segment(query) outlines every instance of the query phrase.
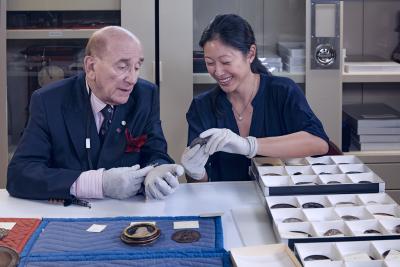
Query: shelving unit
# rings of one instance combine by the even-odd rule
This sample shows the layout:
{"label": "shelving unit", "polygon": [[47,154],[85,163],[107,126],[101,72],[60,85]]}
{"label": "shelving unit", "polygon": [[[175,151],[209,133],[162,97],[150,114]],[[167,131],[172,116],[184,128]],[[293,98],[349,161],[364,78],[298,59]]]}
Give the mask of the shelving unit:
{"label": "shelving unit", "polygon": [[33,30],[32,28],[28,30],[7,30],[7,39],[11,40],[12,39],[69,39],[84,39],[89,38],[96,29],[37,29]]}
{"label": "shelving unit", "polygon": [[369,74],[363,73],[343,73],[342,77],[342,81],[345,83],[377,83],[400,82],[400,73],[367,73]]}
{"label": "shelving unit", "polygon": [[[400,23],[398,15],[400,11],[400,2],[387,0],[371,0],[367,1],[344,1],[343,20],[343,45],[348,55],[369,55],[378,56],[390,62],[390,56],[399,39],[398,33],[395,32],[396,26]],[[382,102],[389,104],[395,108],[400,110],[400,90],[396,90],[400,83],[400,73],[394,72],[387,73],[381,72],[374,73],[342,73],[343,93],[343,104],[357,103]],[[400,150],[393,151],[355,151],[347,152],[346,154],[356,155],[372,169],[372,170],[385,179],[387,191],[392,196],[398,201],[400,201],[400,180],[398,175],[400,172]],[[385,19],[382,19],[382,14],[385,14]]]}

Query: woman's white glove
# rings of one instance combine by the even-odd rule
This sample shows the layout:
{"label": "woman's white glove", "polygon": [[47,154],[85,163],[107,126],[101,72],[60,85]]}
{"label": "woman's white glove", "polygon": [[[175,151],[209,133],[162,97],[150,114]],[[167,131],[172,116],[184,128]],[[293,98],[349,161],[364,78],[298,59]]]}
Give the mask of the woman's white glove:
{"label": "woman's white glove", "polygon": [[206,154],[207,152],[210,156],[216,152],[221,151],[229,153],[239,154],[244,155],[249,158],[254,157],[257,153],[258,146],[256,138],[251,136],[244,138],[236,134],[230,130],[225,128],[223,129],[213,128],[205,131],[200,134],[200,138],[205,138],[209,137],[209,139],[204,147]]}
{"label": "woman's white glove", "polygon": [[145,176],[155,167],[150,166],[140,169],[140,165],[135,165],[131,167],[121,167],[113,168],[108,170],[104,170],[102,177],[102,182],[103,192],[104,196],[116,199],[125,199],[136,195],[141,187]]}
{"label": "woman's white glove", "polygon": [[187,175],[196,180],[200,180],[204,177],[206,172],[204,167],[206,164],[209,157],[209,154],[206,153],[204,149],[204,145],[203,146],[199,144],[198,144],[191,148],[187,147],[182,155],[181,160],[181,162],[184,168]]}
{"label": "woman's white glove", "polygon": [[151,170],[147,175],[144,182],[145,188],[145,194],[148,199],[155,199],[160,200],[171,194],[176,190],[179,185],[178,177],[183,175],[184,171],[183,166],[176,164],[165,164],[158,166]]}

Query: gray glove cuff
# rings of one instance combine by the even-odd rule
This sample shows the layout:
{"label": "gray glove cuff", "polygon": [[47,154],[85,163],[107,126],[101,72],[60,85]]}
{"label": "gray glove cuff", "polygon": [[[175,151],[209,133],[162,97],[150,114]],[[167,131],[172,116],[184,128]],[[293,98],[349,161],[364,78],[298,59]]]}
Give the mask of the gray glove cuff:
{"label": "gray glove cuff", "polygon": [[250,136],[246,137],[246,138],[249,144],[249,154],[245,156],[252,159],[257,154],[258,148],[257,138]]}
{"label": "gray glove cuff", "polygon": [[200,180],[204,177],[206,172],[205,168],[202,168],[202,172],[200,173],[192,173],[186,169],[185,170],[185,171],[189,176],[195,180]]}

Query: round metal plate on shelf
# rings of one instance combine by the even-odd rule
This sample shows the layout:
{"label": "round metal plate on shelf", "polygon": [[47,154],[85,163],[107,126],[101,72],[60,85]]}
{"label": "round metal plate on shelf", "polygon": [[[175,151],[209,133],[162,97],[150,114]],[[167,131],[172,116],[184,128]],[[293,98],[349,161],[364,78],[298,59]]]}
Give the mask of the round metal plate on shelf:
{"label": "round metal plate on shelf", "polygon": [[316,47],[315,58],[316,61],[319,65],[324,66],[328,66],[332,65],[335,61],[336,57],[336,52],[332,45],[328,44],[321,44]]}

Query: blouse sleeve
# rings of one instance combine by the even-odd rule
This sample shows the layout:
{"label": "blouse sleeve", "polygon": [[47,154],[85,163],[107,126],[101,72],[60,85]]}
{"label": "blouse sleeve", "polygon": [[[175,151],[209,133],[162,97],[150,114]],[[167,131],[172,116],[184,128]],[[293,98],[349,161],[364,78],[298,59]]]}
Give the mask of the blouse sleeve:
{"label": "blouse sleeve", "polygon": [[308,103],[304,94],[298,86],[292,81],[288,79],[286,90],[286,96],[283,102],[283,116],[286,129],[291,133],[301,131],[305,131],[313,135],[321,138],[328,142],[329,139],[324,130],[323,126],[321,122],[313,112],[311,108]]}

